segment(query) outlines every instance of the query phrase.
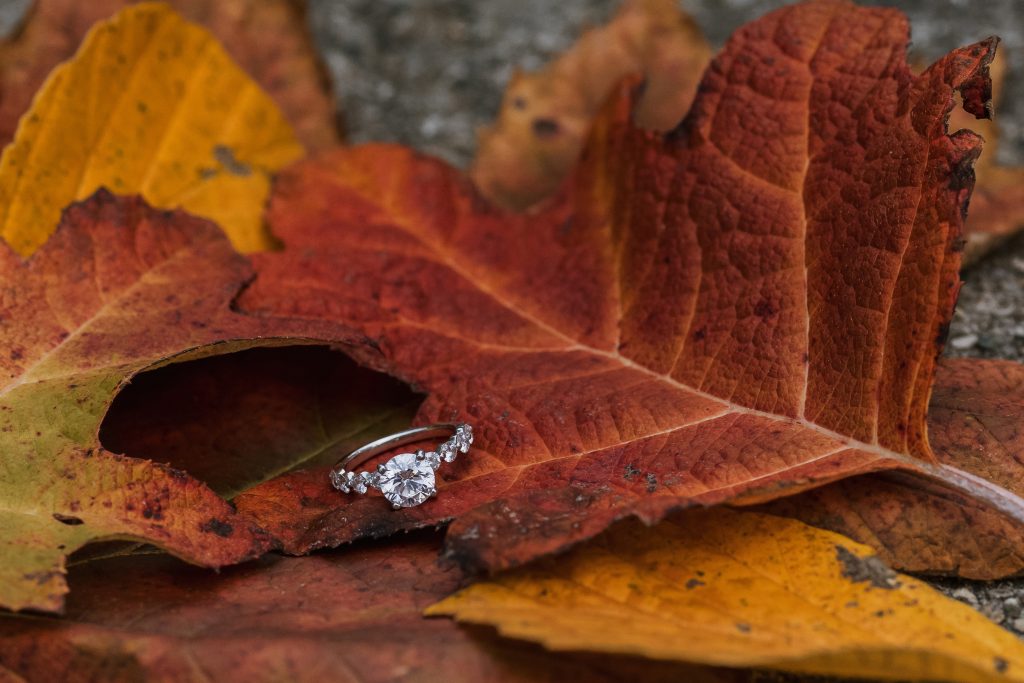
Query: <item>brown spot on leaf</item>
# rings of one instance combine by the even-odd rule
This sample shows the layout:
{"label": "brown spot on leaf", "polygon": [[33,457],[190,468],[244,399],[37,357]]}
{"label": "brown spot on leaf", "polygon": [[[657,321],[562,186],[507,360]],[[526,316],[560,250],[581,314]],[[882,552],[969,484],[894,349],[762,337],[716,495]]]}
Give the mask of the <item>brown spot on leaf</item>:
{"label": "brown spot on leaf", "polygon": [[23,578],[27,581],[32,582],[38,585],[44,585],[57,578],[59,578],[60,574],[59,572],[51,571],[41,571],[23,574]]}
{"label": "brown spot on leaf", "polygon": [[214,157],[229,173],[236,176],[243,177],[251,175],[252,171],[250,166],[242,162],[235,157],[234,152],[229,146],[223,145],[216,145],[213,150]]}
{"label": "brown spot on leaf", "polygon": [[200,526],[201,530],[208,533],[212,533],[225,538],[230,537],[233,532],[233,526],[230,524],[216,518],[212,518]]}
{"label": "brown spot on leaf", "polygon": [[855,583],[868,582],[873,586],[882,589],[891,590],[901,586],[896,574],[880,560],[878,556],[860,557],[844,547],[836,545],[837,559],[842,566],[842,575]]}
{"label": "brown spot on leaf", "polygon": [[777,313],[776,307],[769,301],[765,299],[762,299],[754,306],[754,314],[763,319],[769,318],[773,316]]}
{"label": "brown spot on leaf", "polygon": [[532,130],[537,137],[544,138],[550,138],[558,135],[561,129],[560,125],[556,120],[549,118],[536,118],[532,124]]}

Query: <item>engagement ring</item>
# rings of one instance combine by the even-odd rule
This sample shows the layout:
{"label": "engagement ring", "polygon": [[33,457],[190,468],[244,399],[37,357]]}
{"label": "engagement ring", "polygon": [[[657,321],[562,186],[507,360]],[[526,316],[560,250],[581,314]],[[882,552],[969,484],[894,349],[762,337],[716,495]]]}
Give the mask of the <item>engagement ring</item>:
{"label": "engagement ring", "polygon": [[[329,474],[332,486],[344,493],[364,494],[371,488],[379,489],[395,509],[416,506],[436,494],[435,472],[442,462],[453,462],[458,453],[467,453],[473,441],[472,427],[467,424],[444,423],[410,429],[387,436],[360,447],[339,460]],[[375,472],[355,472],[348,469],[357,467],[379,454],[405,444],[439,437],[450,437],[430,453],[419,449],[414,453],[402,453],[379,465]]]}

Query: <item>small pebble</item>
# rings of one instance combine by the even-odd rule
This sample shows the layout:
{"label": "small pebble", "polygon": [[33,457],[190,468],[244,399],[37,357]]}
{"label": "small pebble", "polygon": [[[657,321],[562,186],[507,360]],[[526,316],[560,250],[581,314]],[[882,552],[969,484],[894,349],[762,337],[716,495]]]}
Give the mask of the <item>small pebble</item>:
{"label": "small pebble", "polygon": [[987,351],[997,350],[1000,347],[997,339],[990,335],[978,335],[976,346],[980,349]]}
{"label": "small pebble", "polygon": [[950,344],[953,348],[961,350],[967,349],[973,347],[978,341],[978,336],[974,334],[968,334],[953,338],[950,342]]}
{"label": "small pebble", "polygon": [[1021,615],[1021,601],[1016,597],[1010,597],[1004,601],[1003,606],[1004,611],[1009,618],[1014,619]]}
{"label": "small pebble", "polygon": [[979,603],[978,599],[972,591],[965,587],[961,587],[952,591],[951,596],[956,599],[967,603],[976,609],[979,607]]}
{"label": "small pebble", "polygon": [[1024,633],[1024,618],[1017,618],[1012,624],[1012,628],[1019,633]]}

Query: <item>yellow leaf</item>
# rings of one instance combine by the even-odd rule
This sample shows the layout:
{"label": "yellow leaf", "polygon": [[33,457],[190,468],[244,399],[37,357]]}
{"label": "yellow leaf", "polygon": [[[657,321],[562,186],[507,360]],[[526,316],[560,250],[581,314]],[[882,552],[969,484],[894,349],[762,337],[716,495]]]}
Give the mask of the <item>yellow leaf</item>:
{"label": "yellow leaf", "polygon": [[143,3],[124,10],[110,20],[94,26],[73,59],[53,70],[20,123],[15,138],[0,157],[0,234],[23,258],[33,253],[56,228],[63,208],[104,186],[117,194],[142,194],[150,204],[163,208],[182,208],[217,222],[239,250],[249,252],[270,248],[274,242],[261,217],[273,172],[303,155],[303,149],[275,104],[232,60],[207,30],[187,22],[162,3]]}
{"label": "yellow leaf", "polygon": [[945,597],[918,580],[890,572],[869,549],[842,536],[786,519],[749,512],[718,509],[693,511],[650,529],[634,522],[623,524],[572,552],[473,585],[427,609],[427,615],[451,615],[464,622],[493,625],[504,635],[540,642],[550,649],[597,651],[733,667],[760,667],[843,676],[967,682],[1024,680],[1024,646],[1015,637],[965,605]]}

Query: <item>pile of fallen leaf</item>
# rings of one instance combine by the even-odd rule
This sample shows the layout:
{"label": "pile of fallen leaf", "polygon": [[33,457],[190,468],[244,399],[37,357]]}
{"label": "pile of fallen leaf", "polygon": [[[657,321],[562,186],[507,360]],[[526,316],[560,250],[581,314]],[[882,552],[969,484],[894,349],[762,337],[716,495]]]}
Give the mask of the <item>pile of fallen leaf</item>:
{"label": "pile of fallen leaf", "polygon": [[[671,0],[634,0],[542,73],[517,75],[468,175],[396,144],[345,147],[300,5],[289,0],[179,0],[169,4],[37,0],[21,29],[0,49],[0,368],[0,680],[748,681],[761,669],[885,679],[1024,682],[1024,644],[972,609],[895,570],[983,580],[1024,572],[1024,365],[940,358],[967,243],[977,255],[1023,223],[1020,170],[995,166],[972,119],[990,116],[995,38],[960,49],[915,74],[906,61],[907,23],[898,11],[813,0],[774,12],[740,29],[716,57]],[[440,471],[439,495],[419,507],[393,510],[380,495],[346,496],[329,487],[328,469],[351,448],[409,423],[469,421],[478,437],[471,452]]]}

